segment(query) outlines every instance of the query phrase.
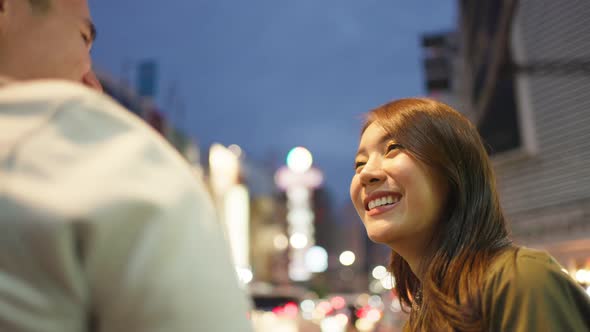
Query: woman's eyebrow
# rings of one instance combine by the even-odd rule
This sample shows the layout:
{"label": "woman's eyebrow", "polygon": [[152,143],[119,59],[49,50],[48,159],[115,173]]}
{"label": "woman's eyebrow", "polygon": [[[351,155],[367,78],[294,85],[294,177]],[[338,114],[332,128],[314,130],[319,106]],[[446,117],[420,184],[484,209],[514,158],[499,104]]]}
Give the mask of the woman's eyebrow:
{"label": "woman's eyebrow", "polygon": [[[385,135],[382,136],[376,144],[377,145],[381,145],[385,143],[390,140],[391,140],[391,138],[390,136],[385,134]],[[366,150],[365,147],[360,147],[357,151],[356,155],[355,156],[355,160],[359,155],[363,155],[366,154]]]}

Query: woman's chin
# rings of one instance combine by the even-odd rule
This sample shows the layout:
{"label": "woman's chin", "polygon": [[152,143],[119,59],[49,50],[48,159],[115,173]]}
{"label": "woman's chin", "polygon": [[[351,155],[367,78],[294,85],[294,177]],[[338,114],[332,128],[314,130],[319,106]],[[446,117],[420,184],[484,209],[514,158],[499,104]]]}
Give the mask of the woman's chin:
{"label": "woman's chin", "polygon": [[369,238],[371,241],[379,244],[390,245],[393,239],[393,235],[389,232],[377,231],[368,231],[367,234]]}

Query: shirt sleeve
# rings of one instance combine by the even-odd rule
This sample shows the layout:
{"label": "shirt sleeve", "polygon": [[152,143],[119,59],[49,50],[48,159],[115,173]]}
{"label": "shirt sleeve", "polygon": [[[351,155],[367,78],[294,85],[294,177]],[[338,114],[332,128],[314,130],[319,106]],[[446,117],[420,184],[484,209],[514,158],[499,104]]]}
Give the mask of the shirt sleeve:
{"label": "shirt sleeve", "polygon": [[507,331],[522,332],[545,331],[590,331],[590,298],[581,287],[572,280],[551,257],[546,254],[532,253],[516,253],[515,256],[511,255],[497,272],[493,273],[487,284],[483,294],[484,306],[484,315],[488,317],[490,331]]}
{"label": "shirt sleeve", "polygon": [[52,117],[49,123],[19,148],[15,161],[12,184],[38,209],[53,215],[63,216],[63,223],[72,229],[73,245],[64,250],[76,250],[80,273],[73,273],[65,283],[84,284],[88,295],[87,312],[93,331],[187,332],[192,331],[251,331],[246,293],[239,286],[230,256],[229,247],[204,184],[192,172],[188,164],[162,139],[150,129],[107,98],[96,95],[84,95],[67,102]]}

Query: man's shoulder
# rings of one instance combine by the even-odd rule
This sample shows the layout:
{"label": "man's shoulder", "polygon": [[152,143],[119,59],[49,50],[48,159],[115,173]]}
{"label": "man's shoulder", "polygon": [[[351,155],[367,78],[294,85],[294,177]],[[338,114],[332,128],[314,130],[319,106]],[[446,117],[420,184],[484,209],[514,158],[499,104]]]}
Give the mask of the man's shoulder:
{"label": "man's shoulder", "polygon": [[162,203],[171,198],[170,191],[162,190],[162,184],[169,185],[175,193],[182,192],[198,201],[207,200],[205,186],[178,152],[147,124],[111,99],[78,85],[60,81],[40,81],[13,85],[0,88],[0,174],[5,176],[1,190],[7,195],[29,198],[34,193],[34,206],[54,211],[56,215],[84,215],[88,211],[94,211],[94,206],[111,202],[135,202],[129,206],[146,205],[159,208],[167,205]]}
{"label": "man's shoulder", "polygon": [[121,120],[126,121],[134,121],[135,116],[130,114],[127,110],[109,96],[88,88],[79,83],[62,80],[51,80],[14,81],[0,86],[0,116],[12,116],[23,117],[47,114],[69,109],[97,111],[104,113],[112,113]]}
{"label": "man's shoulder", "polygon": [[93,91],[78,83],[62,80],[46,79],[44,80],[16,81],[9,82],[3,85],[0,89],[0,99],[3,104],[12,102],[41,101],[56,101],[61,99],[66,100],[73,98],[89,98],[98,97],[99,95]]}
{"label": "man's shoulder", "polygon": [[88,88],[78,83],[61,80],[32,80],[30,81],[13,81],[0,86],[0,117],[7,121],[34,122],[35,118],[43,118],[47,119],[47,116],[69,108],[82,109],[92,109],[105,112],[128,113],[120,111],[125,109],[109,97]]}
{"label": "man's shoulder", "polygon": [[23,82],[11,82],[0,87],[0,119],[1,125],[0,142],[7,144],[23,139],[23,135],[28,137],[32,133],[48,127],[55,127],[59,130],[84,126],[91,127],[93,131],[102,131],[111,127],[146,130],[146,126],[142,121],[111,98],[103,94],[98,93],[80,84],[61,80],[36,80]]}

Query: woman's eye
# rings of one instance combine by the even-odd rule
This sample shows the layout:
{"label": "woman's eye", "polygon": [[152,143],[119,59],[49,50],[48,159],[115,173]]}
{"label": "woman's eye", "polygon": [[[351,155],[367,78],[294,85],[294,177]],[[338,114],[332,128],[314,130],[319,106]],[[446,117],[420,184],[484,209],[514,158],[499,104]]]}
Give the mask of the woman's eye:
{"label": "woman's eye", "polygon": [[387,153],[388,153],[392,151],[403,147],[399,144],[395,143],[392,143],[387,146],[387,151],[386,149]]}

